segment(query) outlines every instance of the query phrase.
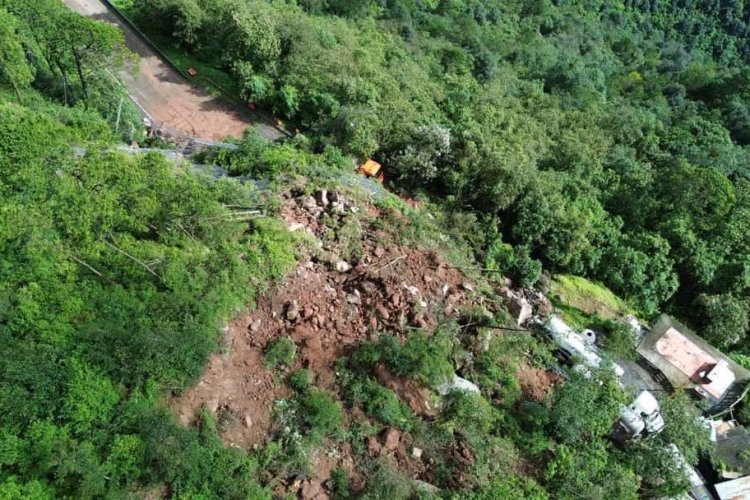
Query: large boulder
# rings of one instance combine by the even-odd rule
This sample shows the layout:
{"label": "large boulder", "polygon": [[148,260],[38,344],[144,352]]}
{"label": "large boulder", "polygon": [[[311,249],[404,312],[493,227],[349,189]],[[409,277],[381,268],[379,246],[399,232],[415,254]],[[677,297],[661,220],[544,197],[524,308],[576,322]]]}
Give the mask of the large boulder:
{"label": "large boulder", "polygon": [[457,390],[471,393],[480,394],[480,388],[471,382],[454,374],[453,379],[440,385],[436,389],[438,393],[442,396],[448,395],[450,393]]}
{"label": "large boulder", "polygon": [[508,310],[516,322],[518,326],[522,325],[533,316],[533,308],[526,298],[522,297],[518,297],[511,300],[508,305]]}

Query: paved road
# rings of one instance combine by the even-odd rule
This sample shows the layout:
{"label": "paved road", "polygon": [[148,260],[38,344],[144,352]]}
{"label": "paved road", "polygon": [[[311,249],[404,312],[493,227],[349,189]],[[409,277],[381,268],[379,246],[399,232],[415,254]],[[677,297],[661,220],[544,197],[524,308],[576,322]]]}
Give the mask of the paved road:
{"label": "paved road", "polygon": [[247,127],[252,125],[264,136],[274,141],[284,136],[270,122],[255,114],[236,108],[193,85],[158,56],[156,52],[137,35],[135,31],[112,12],[100,0],[62,0],[68,7],[81,14],[97,20],[107,21],[119,27],[124,33],[127,47],[140,56],[140,70],[137,76],[126,70],[121,71],[118,75],[139,107],[156,123],[174,129],[191,136],[214,140],[220,140],[226,137],[240,137]]}

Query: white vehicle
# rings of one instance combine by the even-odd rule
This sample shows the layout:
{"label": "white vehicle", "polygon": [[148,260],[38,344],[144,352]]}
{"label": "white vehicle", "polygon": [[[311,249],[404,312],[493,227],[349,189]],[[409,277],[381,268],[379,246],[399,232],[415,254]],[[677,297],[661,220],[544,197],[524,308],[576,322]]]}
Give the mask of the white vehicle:
{"label": "white vehicle", "polygon": [[648,391],[640,391],[640,393],[632,403],[621,410],[619,424],[631,440],[638,440],[644,433],[651,434],[655,434],[660,432],[665,428],[665,423],[661,415],[658,402],[654,396]]}
{"label": "white vehicle", "polygon": [[[603,360],[599,354],[598,350],[594,344],[595,334],[589,330],[585,331],[583,335],[575,332],[558,316],[552,316],[545,326],[546,330],[552,339],[557,343],[559,348],[566,357],[579,361],[584,367],[578,369],[584,373],[587,373],[586,368],[598,368],[602,366]],[[619,378],[624,374],[624,370],[616,363],[606,362],[614,371]]]}

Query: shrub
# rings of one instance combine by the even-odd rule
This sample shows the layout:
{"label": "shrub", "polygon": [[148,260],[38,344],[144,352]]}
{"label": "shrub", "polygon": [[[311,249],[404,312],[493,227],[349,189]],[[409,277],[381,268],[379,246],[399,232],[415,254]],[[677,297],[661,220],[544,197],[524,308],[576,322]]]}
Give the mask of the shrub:
{"label": "shrub", "polygon": [[498,421],[499,415],[496,409],[484,398],[480,395],[461,391],[453,391],[446,397],[446,405],[440,416],[440,425],[451,432],[460,434],[472,441],[479,441],[488,435]]}
{"label": "shrub", "polygon": [[294,372],[289,376],[288,382],[290,386],[294,389],[299,392],[304,392],[308,390],[312,383],[313,375],[311,371],[306,369],[302,369]]}
{"label": "shrub", "polygon": [[538,280],[541,274],[542,267],[541,262],[532,258],[528,247],[524,245],[519,245],[514,247],[498,239],[492,243],[486,253],[485,260],[485,267],[488,269],[498,271],[504,274],[520,287],[533,286]]}
{"label": "shrub", "polygon": [[280,366],[289,367],[294,361],[296,354],[296,346],[292,340],[288,338],[281,338],[272,342],[266,349],[263,355],[264,363],[268,369],[274,369]]}
{"label": "shrub", "polygon": [[341,404],[333,399],[330,394],[322,390],[312,387],[300,398],[300,405],[301,415],[306,424],[310,427],[310,432],[317,436],[330,437],[335,435],[341,430],[343,423],[343,416]]}
{"label": "shrub", "polygon": [[384,348],[383,357],[391,372],[399,376],[408,376],[413,377],[426,384],[434,386],[445,382],[454,372],[453,366],[449,359],[452,348],[452,342],[446,333],[437,333],[431,337],[419,332],[411,335],[403,345],[388,339],[388,335],[380,338]]}
{"label": "shrub", "polygon": [[352,403],[361,405],[367,414],[386,424],[405,431],[410,431],[414,424],[415,418],[409,407],[399,400],[395,393],[367,377],[356,377],[350,384],[348,388],[349,397]]}
{"label": "shrub", "polygon": [[619,321],[606,321],[604,324],[604,333],[602,342],[604,351],[616,359],[635,359],[636,355],[635,347],[636,339],[635,333],[629,325]]}
{"label": "shrub", "polygon": [[349,489],[349,479],[345,470],[341,468],[337,468],[332,471],[330,480],[329,481],[329,489],[331,492],[334,500],[346,500],[353,497],[352,496]]}
{"label": "shrub", "polygon": [[363,343],[352,356],[352,366],[369,370],[381,362],[385,362],[389,370],[395,375],[400,376],[413,377],[424,383],[432,386],[441,384],[452,375],[454,371],[453,366],[449,358],[452,351],[452,334],[446,330],[442,330],[430,336],[420,332],[411,335],[403,345],[393,336],[389,334],[384,334],[375,342]]}

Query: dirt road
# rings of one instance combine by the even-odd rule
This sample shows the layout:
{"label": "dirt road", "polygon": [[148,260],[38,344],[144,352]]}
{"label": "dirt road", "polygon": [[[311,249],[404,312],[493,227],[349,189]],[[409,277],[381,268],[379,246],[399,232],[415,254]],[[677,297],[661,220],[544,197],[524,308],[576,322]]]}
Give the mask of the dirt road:
{"label": "dirt road", "polygon": [[126,86],[133,99],[150,117],[156,123],[192,136],[214,140],[220,140],[228,136],[239,137],[248,126],[253,126],[264,136],[273,140],[280,139],[284,135],[273,127],[269,121],[256,114],[236,108],[193,85],[169,65],[124,22],[99,0],[63,0],[68,7],[81,14],[95,19],[109,22],[119,27],[124,33],[127,47],[141,57],[140,70],[137,77],[127,71],[121,71],[118,76]]}

